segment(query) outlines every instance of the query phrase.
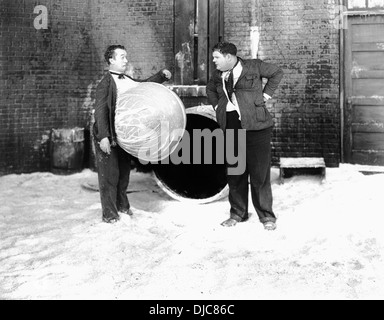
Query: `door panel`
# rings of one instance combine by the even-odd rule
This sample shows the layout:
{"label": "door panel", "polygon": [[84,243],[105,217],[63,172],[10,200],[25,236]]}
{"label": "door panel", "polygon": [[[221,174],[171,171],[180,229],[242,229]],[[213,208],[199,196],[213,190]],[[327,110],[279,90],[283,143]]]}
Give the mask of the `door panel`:
{"label": "door panel", "polygon": [[345,160],[350,163],[373,165],[384,165],[384,16],[350,16],[348,19],[348,28],[345,32],[345,50],[344,54],[345,62],[345,97],[346,105],[344,111],[345,116],[344,129],[344,144]]}
{"label": "door panel", "polygon": [[384,133],[370,132],[356,132],[355,135],[354,144],[353,146],[355,150],[371,152],[374,151],[384,151]]}
{"label": "door panel", "polygon": [[384,25],[379,24],[374,20],[378,17],[350,17],[356,21],[353,21],[350,30],[352,30],[352,38],[354,43],[367,43],[384,42]]}
{"label": "door panel", "polygon": [[374,123],[380,124],[384,123],[384,115],[381,109],[375,106],[363,106],[359,105],[361,106],[356,106],[353,110],[353,116],[356,122],[357,123],[361,123],[365,124]]}
{"label": "door panel", "polygon": [[[383,78],[378,79],[374,78],[375,79],[364,78],[366,79],[358,78],[353,78],[352,85],[353,83],[353,97],[359,97],[359,96],[363,97],[367,97],[384,96],[384,91]],[[384,64],[384,60],[383,58],[383,62]],[[365,75],[368,76],[368,74]]]}

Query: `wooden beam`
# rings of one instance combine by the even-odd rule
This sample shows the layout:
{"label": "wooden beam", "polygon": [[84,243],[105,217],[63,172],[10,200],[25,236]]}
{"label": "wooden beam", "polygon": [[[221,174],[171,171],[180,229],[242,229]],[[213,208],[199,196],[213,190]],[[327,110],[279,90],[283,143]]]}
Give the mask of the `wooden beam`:
{"label": "wooden beam", "polygon": [[[209,31],[209,52],[211,53],[214,46],[219,42],[220,38],[220,4],[221,0],[209,0],[209,27],[208,25]],[[209,74],[211,75],[215,69],[215,65],[211,61],[209,64]]]}
{"label": "wooden beam", "polygon": [[195,18],[195,1],[187,0],[177,0],[175,3],[175,83],[183,85],[190,85],[194,84],[194,69],[193,65],[194,53],[194,40]]}
{"label": "wooden beam", "polygon": [[220,22],[219,31],[219,41],[224,41],[224,0],[220,0],[219,6],[220,4],[219,13],[219,24]]}
{"label": "wooden beam", "polygon": [[198,3],[197,28],[198,32],[198,49],[197,66],[198,84],[205,84],[207,83],[209,64],[210,54],[209,56],[208,39],[208,2],[205,0],[199,0]]}

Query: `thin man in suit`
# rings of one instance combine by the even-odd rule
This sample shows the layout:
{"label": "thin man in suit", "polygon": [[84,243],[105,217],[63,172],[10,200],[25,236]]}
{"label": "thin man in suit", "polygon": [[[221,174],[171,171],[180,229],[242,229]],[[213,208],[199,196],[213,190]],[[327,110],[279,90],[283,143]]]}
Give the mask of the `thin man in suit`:
{"label": "thin man in suit", "polygon": [[[272,97],[283,77],[283,70],[276,65],[264,62],[258,59],[244,60],[237,56],[237,47],[232,43],[220,42],[213,49],[213,60],[217,68],[213,73],[206,87],[208,100],[215,110],[218,124],[226,133],[233,129],[235,137],[232,147],[244,156],[239,158],[246,162],[244,173],[235,174],[227,174],[229,190],[230,218],[221,224],[226,227],[233,227],[239,222],[247,221],[249,217],[248,208],[248,194],[249,190],[248,181],[250,179],[250,185],[252,201],[260,221],[264,226],[266,230],[275,230],[277,219],[273,211],[273,199],[270,179],[271,163],[271,144],[272,128],[274,123],[272,117],[265,106],[265,102]],[[245,130],[245,142],[238,139],[240,130]],[[269,79],[264,88],[262,78]],[[228,169],[230,167],[227,160]]]}
{"label": "thin man in suit", "polygon": [[132,211],[130,205],[127,195],[127,190],[129,183],[130,173],[131,155],[122,149],[116,142],[115,120],[115,113],[120,94],[136,86],[139,82],[143,82],[147,81],[161,83],[171,78],[171,73],[165,69],[144,81],[135,80],[125,74],[128,65],[127,52],[124,46],[120,45],[113,45],[108,47],[105,53],[105,60],[109,66],[109,70],[103,77],[97,87],[96,92],[95,121],[93,129],[97,161],[99,186],[102,209],[102,220],[107,223],[116,223],[120,218],[119,213],[132,215]]}

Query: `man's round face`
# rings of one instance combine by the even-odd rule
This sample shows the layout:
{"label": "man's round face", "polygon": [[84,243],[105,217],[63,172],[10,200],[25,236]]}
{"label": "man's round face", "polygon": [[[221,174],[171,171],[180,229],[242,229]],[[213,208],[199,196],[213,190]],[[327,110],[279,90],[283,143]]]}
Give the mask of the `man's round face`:
{"label": "man's round face", "polygon": [[223,72],[229,70],[231,67],[231,56],[230,54],[226,54],[224,55],[218,51],[214,51],[213,54],[213,61],[216,65],[216,67],[218,70]]}
{"label": "man's round face", "polygon": [[112,70],[120,73],[124,73],[127,67],[128,63],[127,57],[127,53],[125,50],[121,49],[116,49],[114,53],[113,58],[110,59],[110,69]]}

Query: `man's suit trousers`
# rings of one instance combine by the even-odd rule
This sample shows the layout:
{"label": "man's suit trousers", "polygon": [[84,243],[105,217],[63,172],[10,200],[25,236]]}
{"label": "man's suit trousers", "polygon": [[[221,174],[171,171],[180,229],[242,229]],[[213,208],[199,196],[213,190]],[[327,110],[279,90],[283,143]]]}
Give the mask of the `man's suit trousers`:
{"label": "man's suit trousers", "polygon": [[269,221],[276,222],[276,217],[272,209],[273,201],[272,191],[270,179],[271,169],[271,144],[272,128],[268,128],[260,131],[246,131],[246,141],[238,141],[236,131],[242,129],[237,111],[232,112],[227,112],[227,123],[226,130],[233,129],[235,132],[235,142],[234,149],[244,153],[245,149],[246,155],[239,155],[239,161],[246,161],[245,172],[239,175],[227,175],[227,178],[229,187],[230,217],[239,222],[245,221],[249,218],[248,205],[249,182],[250,182],[251,198],[261,224]]}
{"label": "man's suit trousers", "polygon": [[131,162],[131,156],[120,147],[118,146],[112,147],[110,155],[107,154],[102,151],[97,143],[95,143],[97,162],[97,166],[99,181],[99,186],[103,217],[107,220],[118,217],[118,211],[128,211],[130,207],[129,201],[127,195],[127,190],[130,178]]}

